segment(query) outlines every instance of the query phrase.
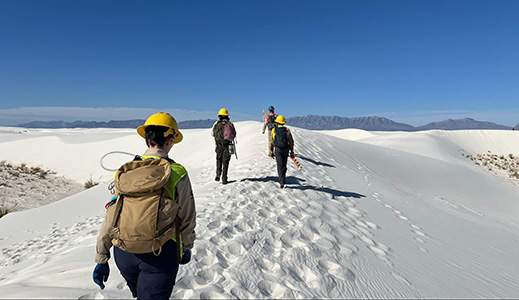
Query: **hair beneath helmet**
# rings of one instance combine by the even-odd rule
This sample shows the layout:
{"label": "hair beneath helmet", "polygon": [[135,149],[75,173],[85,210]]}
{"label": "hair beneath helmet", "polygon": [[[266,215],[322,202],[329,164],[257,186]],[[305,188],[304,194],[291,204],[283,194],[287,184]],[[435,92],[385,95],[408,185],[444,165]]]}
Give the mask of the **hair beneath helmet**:
{"label": "hair beneath helmet", "polygon": [[167,139],[173,137],[172,133],[164,137],[165,132],[169,130],[169,128],[164,126],[163,126],[150,125],[145,128],[145,137],[146,143],[148,146],[157,146],[161,148],[164,147],[165,143],[166,143]]}
{"label": "hair beneath helmet", "polygon": [[219,120],[221,121],[226,120],[230,120],[230,117],[227,115],[218,115]]}

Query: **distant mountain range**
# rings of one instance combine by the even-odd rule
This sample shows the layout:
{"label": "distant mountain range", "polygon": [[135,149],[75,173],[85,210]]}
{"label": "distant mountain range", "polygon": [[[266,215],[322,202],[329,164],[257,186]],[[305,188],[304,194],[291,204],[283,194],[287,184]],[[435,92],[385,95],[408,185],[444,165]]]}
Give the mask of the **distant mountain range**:
{"label": "distant mountain range", "polygon": [[[101,128],[136,128],[144,124],[146,120],[134,119],[136,120],[114,120],[106,122],[102,121],[76,121],[72,122],[56,121],[35,121],[27,123],[17,125],[18,127],[31,128]],[[178,125],[180,129],[205,128],[211,128],[216,120],[207,119],[205,120],[191,120],[179,122]]]}
{"label": "distant mountain range", "polygon": [[366,117],[352,118],[333,116],[323,116],[310,115],[303,117],[297,117],[287,118],[287,123],[293,126],[302,128],[318,130],[327,130],[351,128],[361,129],[371,131],[417,131],[437,129],[444,130],[486,129],[490,129],[509,130],[513,128],[489,122],[478,121],[470,118],[451,120],[453,119],[437,122],[433,122],[422,126],[416,127],[403,123],[399,123],[383,117],[374,116]]}
{"label": "distant mountain range", "polygon": [[[501,125],[495,123],[475,120],[470,118],[458,119],[450,119],[438,122],[434,122],[421,126],[415,127],[407,124],[401,123],[382,117],[375,116],[351,118],[335,116],[327,116],[310,115],[302,117],[293,117],[287,118],[287,123],[291,126],[315,130],[330,130],[352,128],[361,129],[371,131],[417,131],[437,129],[444,130],[488,129],[503,130],[511,130],[512,127]],[[92,121],[77,121],[73,122],[53,121],[48,122],[44,121],[36,121],[17,125],[18,127],[33,128],[136,128],[141,125],[144,124],[145,120],[119,120],[115,121],[102,122]],[[205,120],[192,120],[179,122],[178,124],[180,129],[205,128],[211,128],[216,120],[207,119]],[[519,129],[519,124],[514,128]]]}
{"label": "distant mountain range", "polygon": [[501,125],[495,123],[489,122],[479,121],[469,118],[465,118],[463,119],[459,119],[455,120],[449,119],[444,121],[438,122],[433,122],[423,126],[416,127],[417,130],[429,130],[433,129],[450,130],[475,129],[490,129],[507,130],[511,130],[512,127]]}
{"label": "distant mountain range", "polygon": [[321,130],[329,130],[351,128],[361,129],[371,131],[412,131],[416,129],[413,126],[406,124],[396,122],[386,118],[374,116],[368,117],[351,118],[335,116],[325,116],[310,115],[302,117],[295,117],[287,118],[287,123],[292,126],[308,129]]}

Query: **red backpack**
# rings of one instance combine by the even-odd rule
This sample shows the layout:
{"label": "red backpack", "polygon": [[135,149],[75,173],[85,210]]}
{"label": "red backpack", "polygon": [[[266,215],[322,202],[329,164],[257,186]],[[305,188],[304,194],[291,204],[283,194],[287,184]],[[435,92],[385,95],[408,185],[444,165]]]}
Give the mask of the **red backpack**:
{"label": "red backpack", "polygon": [[233,124],[229,121],[225,121],[223,122],[224,124],[223,139],[231,142],[235,139],[236,135],[236,131]]}

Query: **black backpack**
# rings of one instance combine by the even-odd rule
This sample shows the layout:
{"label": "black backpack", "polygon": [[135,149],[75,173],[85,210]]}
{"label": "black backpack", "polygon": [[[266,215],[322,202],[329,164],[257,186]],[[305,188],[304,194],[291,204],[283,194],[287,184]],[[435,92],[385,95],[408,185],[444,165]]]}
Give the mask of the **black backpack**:
{"label": "black backpack", "polygon": [[278,148],[286,148],[289,146],[288,139],[288,130],[286,127],[282,127],[280,126],[275,128],[274,137],[274,145]]}
{"label": "black backpack", "polygon": [[268,121],[267,124],[269,130],[272,130],[274,128],[275,124],[275,119],[276,119],[278,115],[276,114],[271,115],[267,116]]}

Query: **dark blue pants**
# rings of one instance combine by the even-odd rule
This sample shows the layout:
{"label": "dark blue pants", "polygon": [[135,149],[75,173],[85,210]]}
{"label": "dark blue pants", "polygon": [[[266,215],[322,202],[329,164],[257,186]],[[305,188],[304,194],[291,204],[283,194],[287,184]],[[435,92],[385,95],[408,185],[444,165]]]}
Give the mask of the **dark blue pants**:
{"label": "dark blue pants", "polygon": [[176,248],[176,244],[172,239],[163,245],[161,254],[156,257],[153,253],[139,254],[134,254],[126,252],[114,246],[114,256],[116,264],[125,280],[132,293],[133,297],[140,299],[169,299],[172,293],[179,267],[177,260]]}

